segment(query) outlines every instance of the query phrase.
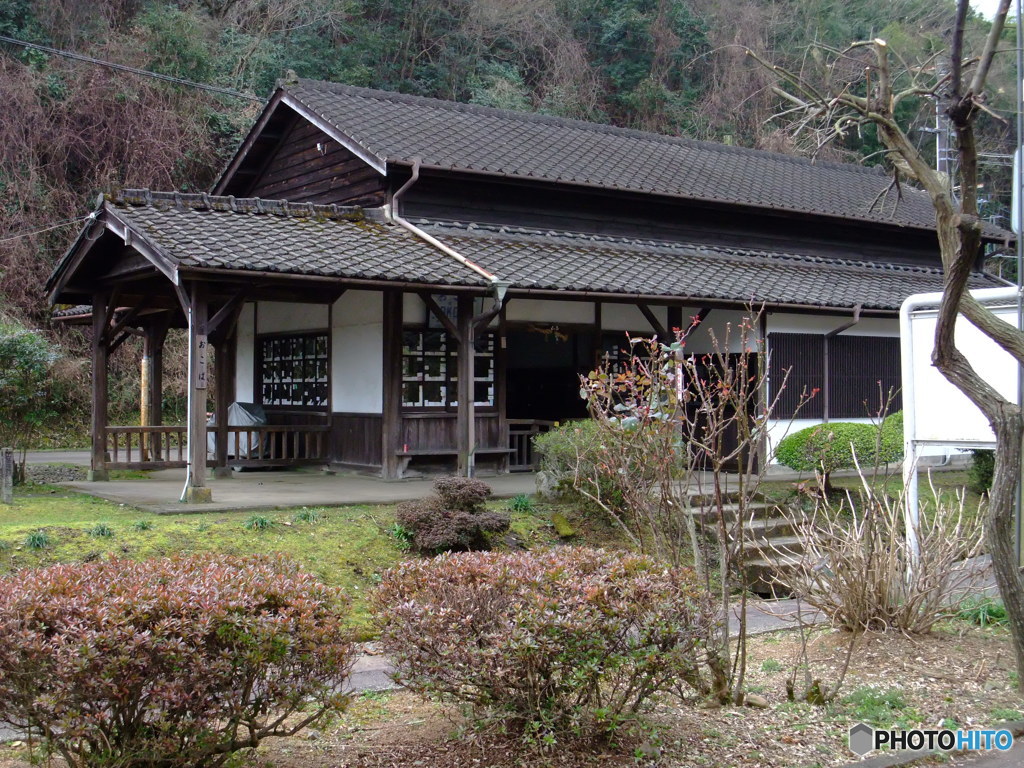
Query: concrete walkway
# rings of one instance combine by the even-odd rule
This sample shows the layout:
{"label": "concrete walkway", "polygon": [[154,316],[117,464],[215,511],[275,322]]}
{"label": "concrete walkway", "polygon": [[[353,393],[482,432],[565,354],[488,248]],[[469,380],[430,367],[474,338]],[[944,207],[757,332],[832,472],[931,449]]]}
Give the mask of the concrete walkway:
{"label": "concrete walkway", "polygon": [[[161,470],[152,472],[148,478],[105,482],[76,481],[61,484],[75,490],[158,514],[181,514],[236,510],[259,510],[301,506],[331,506],[361,504],[388,504],[421,498],[430,494],[432,478],[423,478],[394,481],[354,474],[328,474],[312,470],[237,472],[230,478],[207,480],[213,496],[212,503],[186,504],[179,502],[185,481],[185,470]],[[507,498],[536,491],[533,473],[518,473],[479,478],[492,487],[495,498]]]}

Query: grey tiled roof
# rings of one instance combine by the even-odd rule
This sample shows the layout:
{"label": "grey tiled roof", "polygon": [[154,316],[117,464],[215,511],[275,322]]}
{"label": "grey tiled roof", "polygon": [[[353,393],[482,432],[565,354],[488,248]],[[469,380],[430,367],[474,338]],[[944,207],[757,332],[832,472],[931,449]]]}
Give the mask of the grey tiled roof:
{"label": "grey tiled roof", "polygon": [[[489,272],[512,282],[511,291],[533,289],[545,292],[592,292],[735,303],[758,302],[837,308],[861,305],[866,309],[895,311],[907,295],[941,289],[940,270],[732,248],[448,222],[417,222],[422,228]],[[424,285],[486,287],[486,279],[408,230],[385,221],[381,211],[260,200],[129,190],[104,205],[157,252],[181,266],[403,282]],[[977,274],[971,281],[972,288],[1002,285],[994,278]]]}
{"label": "grey tiled roof", "polygon": [[[853,307],[859,304],[865,309],[896,310],[909,294],[942,290],[942,273],[937,269],[722,247],[638,240],[516,228],[496,228],[472,224],[420,222],[424,229],[466,257],[521,289],[615,293],[774,304],[791,304],[822,307]],[[970,289],[1006,285],[993,277],[979,273],[971,278]]]}
{"label": "grey tiled roof", "polygon": [[249,270],[358,279],[386,280],[457,285],[483,285],[486,281],[401,227],[385,222],[377,211],[274,201],[128,190],[110,202],[120,218],[168,257],[183,266],[236,270]]}
{"label": "grey tiled roof", "polygon": [[[309,80],[283,85],[285,92],[382,162],[409,166],[417,157],[427,166],[725,203],[930,229],[935,227],[935,213],[926,193],[902,184],[900,200],[895,189],[887,192],[891,179],[879,169],[809,159],[529,113],[509,111]],[[988,234],[998,237],[1000,232],[991,227]]]}

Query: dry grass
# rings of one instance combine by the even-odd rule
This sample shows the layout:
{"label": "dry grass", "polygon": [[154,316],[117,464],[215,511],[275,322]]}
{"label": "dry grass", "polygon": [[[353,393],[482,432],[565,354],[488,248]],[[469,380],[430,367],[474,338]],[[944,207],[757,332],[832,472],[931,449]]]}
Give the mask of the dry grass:
{"label": "dry grass", "polygon": [[[382,767],[508,768],[523,766],[566,768],[589,766],[665,765],[680,768],[825,768],[854,762],[846,747],[846,729],[855,722],[869,719],[879,724],[987,726],[1011,716],[1020,717],[1024,701],[1015,691],[1008,632],[1001,628],[982,629],[959,621],[940,624],[934,633],[913,639],[900,635],[865,634],[860,642],[838,703],[824,708],[787,702],[784,683],[800,653],[800,639],[791,631],[752,638],[749,687],[769,700],[769,709],[680,707],[673,699],[665,699],[653,715],[659,737],[655,742],[636,741],[613,748],[582,749],[561,745],[550,753],[528,755],[516,742],[473,739],[458,711],[424,701],[404,691],[360,695],[344,718],[315,734],[267,742],[252,758],[257,765],[279,768],[359,768]],[[825,629],[812,632],[809,651],[814,676],[833,681],[845,656],[848,634]],[[0,768],[27,768],[24,749],[0,749]]]}

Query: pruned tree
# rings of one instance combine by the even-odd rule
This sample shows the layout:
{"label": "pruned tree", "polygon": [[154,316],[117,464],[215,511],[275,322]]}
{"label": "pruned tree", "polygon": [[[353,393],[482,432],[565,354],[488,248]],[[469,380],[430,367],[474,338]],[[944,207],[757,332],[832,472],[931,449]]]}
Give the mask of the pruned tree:
{"label": "pruned tree", "polygon": [[[1000,48],[1011,0],[1001,0],[985,40],[977,42],[981,52],[972,53],[969,39],[971,12],[968,0],[957,0],[948,50],[917,61],[909,61],[882,39],[855,42],[844,50],[823,49],[817,53],[824,66],[819,78],[789,71],[749,53],[779,77],[777,91],[787,104],[783,114],[793,130],[814,134],[820,148],[854,131],[876,129],[893,171],[893,183],[876,205],[899,205],[903,179],[916,183],[929,194],[936,213],[936,230],[945,277],[932,354],[933,365],[983,412],[996,434],[996,462],[986,521],[986,543],[992,558],[996,579],[1010,619],[1021,690],[1024,686],[1024,587],[1015,550],[1015,494],[1020,479],[1024,423],[1020,407],[1006,399],[974,369],[955,343],[954,332],[960,314],[1024,365],[1024,333],[999,319],[968,293],[967,285],[982,248],[983,222],[979,215],[977,124],[983,115],[999,119],[988,104],[987,82]],[[935,99],[948,119],[955,137],[957,161],[954,179],[934,170],[896,115],[902,103],[921,98]]]}

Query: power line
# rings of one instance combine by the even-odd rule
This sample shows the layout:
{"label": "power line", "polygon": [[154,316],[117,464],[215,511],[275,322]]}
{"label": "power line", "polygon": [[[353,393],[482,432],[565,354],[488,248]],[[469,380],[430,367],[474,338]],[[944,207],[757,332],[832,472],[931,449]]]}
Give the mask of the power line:
{"label": "power line", "polygon": [[115,63],[80,54],[31,43],[2,35],[0,35],[0,42],[6,43],[40,51],[45,53],[136,75],[158,79],[163,81],[187,86],[230,97],[259,102],[263,103],[264,99],[232,90],[146,70]]}
{"label": "power line", "polygon": [[60,222],[38,229],[19,232],[12,235],[0,238],[0,244],[15,240],[21,238],[39,234],[86,220],[90,220],[96,217],[94,212],[89,214]]}

